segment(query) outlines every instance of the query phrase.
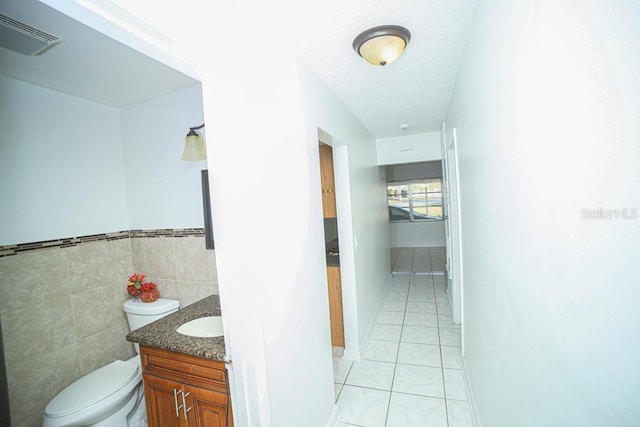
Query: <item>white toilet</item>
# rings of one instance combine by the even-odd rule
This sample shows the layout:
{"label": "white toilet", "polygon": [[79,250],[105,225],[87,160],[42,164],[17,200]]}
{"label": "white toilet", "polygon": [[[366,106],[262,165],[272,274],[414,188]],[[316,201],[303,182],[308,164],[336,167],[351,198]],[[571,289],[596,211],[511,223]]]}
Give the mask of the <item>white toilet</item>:
{"label": "white toilet", "polygon": [[[103,427],[146,426],[146,413],[139,355],[137,355],[127,361],[117,360],[84,376],[63,390],[51,400],[46,407],[42,427],[73,427],[88,426]],[[132,299],[125,302],[123,306],[126,313],[130,329],[135,330],[178,310],[179,301],[161,298],[151,303],[146,303]],[[136,352],[139,353],[139,345],[135,344]]]}

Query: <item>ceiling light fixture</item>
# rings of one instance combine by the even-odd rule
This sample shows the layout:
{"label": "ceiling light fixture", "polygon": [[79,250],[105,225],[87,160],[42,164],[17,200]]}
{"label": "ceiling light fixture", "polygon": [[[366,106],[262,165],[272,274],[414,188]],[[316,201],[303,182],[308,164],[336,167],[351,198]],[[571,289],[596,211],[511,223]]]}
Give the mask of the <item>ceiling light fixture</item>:
{"label": "ceiling light fixture", "polygon": [[399,58],[403,53],[411,38],[411,34],[406,28],[395,25],[384,25],[371,28],[363,32],[355,38],[352,45],[354,50],[369,63],[379,66],[384,66],[393,62]]}
{"label": "ceiling light fixture", "polygon": [[202,125],[190,128],[190,130],[186,136],[185,140],[185,144],[184,151],[182,156],[182,160],[188,161],[192,161],[205,160],[207,156],[206,153],[206,146],[200,135],[197,130],[204,128],[204,123]]}

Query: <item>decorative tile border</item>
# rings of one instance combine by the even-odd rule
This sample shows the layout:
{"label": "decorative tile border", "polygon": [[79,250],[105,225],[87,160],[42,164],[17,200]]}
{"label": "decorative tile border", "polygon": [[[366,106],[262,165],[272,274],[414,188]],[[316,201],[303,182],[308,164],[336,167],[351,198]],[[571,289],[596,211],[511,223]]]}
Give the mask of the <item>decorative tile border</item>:
{"label": "decorative tile border", "polygon": [[194,236],[203,237],[205,234],[204,228],[188,228],[184,229],[161,229],[139,230],[130,230],[129,234],[131,238],[145,238],[168,237],[173,237],[177,238]]}
{"label": "decorative tile border", "polygon": [[169,237],[178,238],[195,236],[204,237],[204,228],[188,228],[186,229],[162,229],[140,230],[132,230],[107,233],[42,241],[10,245],[0,246],[0,257],[12,256],[27,252],[31,252],[50,249],[72,247],[84,243],[100,241],[111,241],[132,238],[146,238]]}

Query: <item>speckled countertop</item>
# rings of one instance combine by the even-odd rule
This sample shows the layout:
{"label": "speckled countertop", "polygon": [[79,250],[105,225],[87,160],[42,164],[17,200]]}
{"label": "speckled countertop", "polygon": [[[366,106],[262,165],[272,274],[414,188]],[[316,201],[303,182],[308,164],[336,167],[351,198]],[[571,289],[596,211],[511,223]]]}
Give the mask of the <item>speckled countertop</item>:
{"label": "speckled countertop", "polygon": [[221,315],[219,296],[212,295],[181,309],[152,323],[130,332],[125,339],[129,341],[142,345],[215,360],[224,362],[225,352],[224,337],[193,337],[180,334],[175,330],[184,323],[201,317]]}

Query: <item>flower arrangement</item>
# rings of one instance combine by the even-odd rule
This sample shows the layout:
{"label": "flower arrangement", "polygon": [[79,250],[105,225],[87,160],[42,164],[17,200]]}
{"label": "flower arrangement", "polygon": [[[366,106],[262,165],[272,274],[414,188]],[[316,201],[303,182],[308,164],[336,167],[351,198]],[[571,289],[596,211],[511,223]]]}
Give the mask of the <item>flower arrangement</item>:
{"label": "flower arrangement", "polygon": [[161,296],[155,284],[151,282],[143,282],[147,276],[135,273],[128,277],[127,287],[127,291],[133,298],[140,298],[144,302],[154,302]]}

